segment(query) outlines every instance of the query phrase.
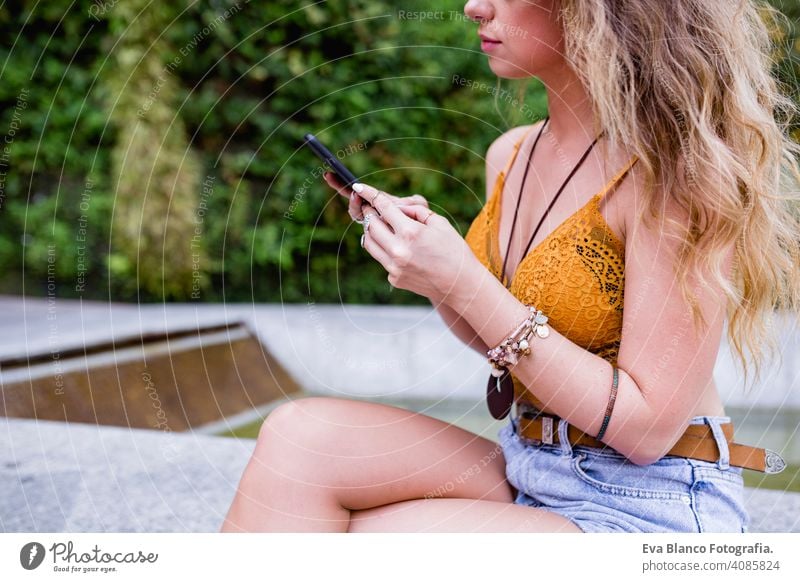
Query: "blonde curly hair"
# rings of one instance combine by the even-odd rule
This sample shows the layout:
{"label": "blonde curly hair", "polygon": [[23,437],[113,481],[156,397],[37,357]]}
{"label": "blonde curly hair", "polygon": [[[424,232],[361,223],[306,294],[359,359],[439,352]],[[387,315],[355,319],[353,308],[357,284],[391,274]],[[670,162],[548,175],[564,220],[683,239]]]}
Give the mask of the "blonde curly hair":
{"label": "blonde curly hair", "polygon": [[[798,144],[789,137],[788,129],[797,108],[772,73],[773,32],[786,25],[786,17],[767,4],[751,0],[560,0],[566,57],[584,82],[594,102],[597,131],[605,130],[611,150],[621,143],[639,157],[645,180],[643,222],[649,226],[662,217],[659,190],[679,203],[688,212],[689,224],[664,219],[664,235],[680,239],[676,272],[683,297],[691,307],[696,330],[706,325],[688,281],[693,273],[702,285],[708,282],[705,272],[723,289],[728,301],[728,339],[748,379],[748,351],[758,379],[767,347],[771,356],[779,351],[771,331],[776,308],[798,313],[800,302],[800,236]],[[729,280],[723,268],[726,253],[735,243],[734,280]]]}

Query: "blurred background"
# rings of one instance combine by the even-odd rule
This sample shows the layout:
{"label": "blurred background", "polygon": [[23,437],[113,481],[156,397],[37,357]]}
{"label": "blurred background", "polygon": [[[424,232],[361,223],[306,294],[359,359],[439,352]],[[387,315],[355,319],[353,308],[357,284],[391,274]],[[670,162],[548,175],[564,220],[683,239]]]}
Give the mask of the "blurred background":
{"label": "blurred background", "polygon": [[[5,416],[253,437],[274,403],[302,394],[333,394],[382,400],[438,416],[493,438],[495,429],[483,402],[486,362],[452,338],[424,298],[388,286],[384,270],[364,252],[343,200],[323,185],[317,160],[301,144],[302,135],[313,131],[359,177],[398,195],[420,192],[463,233],[485,201],[484,155],[489,144],[510,127],[535,122],[546,114],[546,97],[539,81],[497,81],[480,50],[475,25],[463,17],[463,1],[393,3],[382,0],[277,1],[13,0],[0,4],[0,271],[0,374]],[[780,477],[747,476],[751,485],[800,490],[800,396],[800,342],[794,326],[780,332],[784,363],[771,369],[755,392],[746,395],[724,345],[715,373],[743,441],[781,450],[793,465]],[[775,71],[789,94],[800,100],[800,0],[772,1],[787,17],[785,27],[773,31]],[[800,138],[800,120],[795,120],[791,135]]]}
{"label": "blurred background", "polygon": [[[427,303],[409,292],[390,293],[383,270],[360,249],[344,206],[313,173],[317,161],[299,145],[302,134],[312,131],[343,156],[356,174],[398,194],[421,192],[463,232],[484,202],[484,154],[489,143],[510,127],[534,122],[546,113],[545,95],[538,81],[497,83],[476,43],[476,26],[464,18],[462,1],[392,3],[381,0],[324,2],[207,0],[159,3],[142,0],[8,1],[0,7],[3,41],[0,74],[0,130],[5,133],[0,201],[0,293],[46,296],[48,284],[56,284],[59,296],[122,301],[305,301],[357,303]],[[783,51],[775,55],[777,72],[796,97],[800,49],[794,29],[775,32]],[[800,7],[796,0],[774,2],[796,25]]]}
{"label": "blurred background", "polygon": [[[343,205],[312,172],[318,163],[300,144],[303,133],[314,132],[360,176],[396,193],[421,192],[463,231],[485,201],[483,156],[489,143],[511,126],[537,121],[546,111],[543,90],[535,81],[523,88],[529,108],[516,104],[518,85],[498,86],[476,42],[476,26],[463,18],[463,2],[404,2],[404,11],[385,1],[269,2],[209,1],[158,3],[141,0],[6,2],[0,12],[0,25],[5,38],[0,88],[3,115],[0,128],[15,127],[8,149],[0,226],[1,292],[45,296],[48,283],[54,281],[60,296],[132,301],[298,301],[426,303],[410,293],[390,293],[381,268],[362,251]],[[416,11],[434,11],[427,19]]]}

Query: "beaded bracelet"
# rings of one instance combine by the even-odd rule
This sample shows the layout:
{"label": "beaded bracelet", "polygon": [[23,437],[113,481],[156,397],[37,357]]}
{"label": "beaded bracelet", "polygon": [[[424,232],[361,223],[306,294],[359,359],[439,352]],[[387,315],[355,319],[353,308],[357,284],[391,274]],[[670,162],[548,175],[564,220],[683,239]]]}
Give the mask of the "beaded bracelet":
{"label": "beaded bracelet", "polygon": [[516,364],[521,356],[528,356],[531,352],[529,340],[534,333],[537,337],[544,338],[549,337],[549,329],[547,325],[548,318],[543,313],[532,306],[528,306],[529,314],[509,336],[499,344],[487,352],[489,362],[492,366],[491,373],[493,377],[500,377],[506,370],[508,366]]}
{"label": "beaded bracelet", "polygon": [[618,385],[618,369],[612,365],[613,371],[613,380],[610,395],[605,414],[600,430],[595,438],[596,440],[601,441],[607,429],[614,406],[616,398]]}

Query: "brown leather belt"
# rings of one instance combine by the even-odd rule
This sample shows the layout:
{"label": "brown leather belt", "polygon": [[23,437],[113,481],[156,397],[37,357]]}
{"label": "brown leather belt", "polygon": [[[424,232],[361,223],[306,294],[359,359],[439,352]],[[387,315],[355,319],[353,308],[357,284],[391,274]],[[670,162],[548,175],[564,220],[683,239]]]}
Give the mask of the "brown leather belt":
{"label": "brown leather belt", "polygon": [[[780,473],[785,467],[785,463],[779,454],[767,449],[753,447],[733,442],[733,423],[726,423],[721,425],[728,446],[730,457],[730,465],[771,474]],[[719,461],[720,452],[710,426],[705,425],[689,425],[679,441],[665,454],[713,462]],[[517,417],[520,435],[528,439],[548,444],[560,444],[557,427],[559,417],[540,413],[532,417],[530,412],[524,412]],[[613,449],[604,443],[599,441],[570,424],[567,432],[571,445]]]}

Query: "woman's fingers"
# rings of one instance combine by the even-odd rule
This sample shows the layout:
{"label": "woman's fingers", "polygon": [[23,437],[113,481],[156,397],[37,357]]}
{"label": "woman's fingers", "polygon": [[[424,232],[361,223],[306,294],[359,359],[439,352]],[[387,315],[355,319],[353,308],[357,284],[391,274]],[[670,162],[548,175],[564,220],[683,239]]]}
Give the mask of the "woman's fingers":
{"label": "woman's fingers", "polygon": [[407,205],[400,208],[403,213],[410,218],[418,222],[429,225],[431,220],[435,213],[426,206],[419,204],[413,204],[411,205]]}
{"label": "woman's fingers", "polygon": [[394,234],[391,229],[380,217],[372,207],[365,207],[364,213],[366,217],[371,215],[368,231],[368,237],[372,238],[377,243],[387,256],[390,254],[392,241]]}
{"label": "woman's fingers", "polygon": [[348,213],[353,220],[360,220],[363,216],[361,207],[362,203],[361,199],[353,194],[351,189],[343,187],[334,174],[330,172],[325,172],[323,177],[327,184],[334,189],[341,195],[348,198]]}
{"label": "woman's fingers", "polygon": [[372,215],[370,219],[369,226],[364,233],[363,246],[367,251],[374,258],[386,269],[390,266],[391,259],[386,249],[388,240],[391,235],[386,224],[380,218],[374,209],[365,205],[364,216]]}
{"label": "woman's fingers", "polygon": [[348,212],[353,220],[359,220],[363,219],[363,203],[361,199],[357,196],[351,195],[349,199],[348,208]]}
{"label": "woman's fingers", "polygon": [[411,196],[406,198],[400,199],[406,201],[405,204],[414,204],[421,205],[425,207],[429,207],[428,202],[425,197],[420,194],[414,194]]}
{"label": "woman's fingers", "polygon": [[403,213],[410,218],[414,218],[416,214],[416,212],[413,207],[415,205],[407,204],[403,204],[405,205],[400,205],[398,206]]}
{"label": "woman's fingers", "polygon": [[362,183],[355,183],[353,189],[357,195],[363,199],[376,209],[381,217],[392,229],[396,233],[409,226],[409,218],[402,212],[397,204],[386,195],[380,195],[380,191],[373,187]]}
{"label": "woman's fingers", "polygon": [[[348,212],[353,219],[361,219],[363,215],[362,201],[358,196],[354,196],[351,189],[343,186],[334,173],[330,172],[324,172],[323,178],[327,184],[339,194],[349,200]],[[427,208],[428,203],[424,196],[417,194],[405,197],[398,197],[384,192],[383,196],[389,198],[396,206],[401,207],[413,205],[421,205]]]}
{"label": "woman's fingers", "polygon": [[428,202],[422,195],[418,194],[414,194],[410,196],[402,197],[395,196],[385,192],[381,195],[387,197],[398,206],[415,205],[422,205],[426,207],[428,206]]}
{"label": "woman's fingers", "polygon": [[364,241],[363,248],[376,260],[382,265],[384,269],[387,269],[391,259],[385,251],[375,239],[371,231],[368,233],[364,234]]}

